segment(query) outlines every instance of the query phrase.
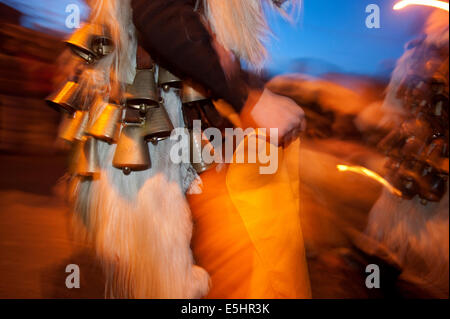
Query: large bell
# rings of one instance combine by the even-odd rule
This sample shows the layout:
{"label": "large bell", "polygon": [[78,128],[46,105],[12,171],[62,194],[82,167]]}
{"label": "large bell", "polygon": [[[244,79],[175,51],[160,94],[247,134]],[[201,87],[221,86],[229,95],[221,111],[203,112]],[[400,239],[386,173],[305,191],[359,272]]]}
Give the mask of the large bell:
{"label": "large bell", "polygon": [[65,114],[60,126],[58,137],[69,142],[79,141],[83,139],[88,122],[89,118],[88,112],[84,111],[78,111],[72,114]]}
{"label": "large bell", "polygon": [[199,87],[195,87],[185,82],[183,82],[182,95],[182,102],[183,104],[190,103],[198,101],[208,100],[207,94]]}
{"label": "large bell", "polygon": [[210,163],[205,162],[203,158],[203,152],[209,151],[211,155],[214,153],[214,149],[210,141],[204,137],[202,133],[197,135],[193,130],[189,130],[190,146],[190,160],[193,167],[199,175],[200,174],[214,167],[215,163],[214,162]]}
{"label": "large bell", "polygon": [[74,112],[81,109],[80,105],[81,99],[81,92],[80,85],[73,80],[67,82],[58,90],[46,98],[46,101],[48,105],[56,109],[62,109],[70,113]]}
{"label": "large bell", "polygon": [[155,143],[162,140],[169,138],[171,134],[174,129],[174,127],[165,108],[161,102],[160,106],[150,109],[147,114],[144,129],[144,136],[146,140]]}
{"label": "large bell", "polygon": [[93,177],[97,176],[100,172],[100,168],[98,154],[97,145],[97,141],[95,138],[86,136],[80,141],[78,141],[75,147],[75,152],[70,170],[73,175],[84,177]]}
{"label": "large bell", "polygon": [[87,130],[86,134],[90,135],[96,138],[104,141],[110,143],[117,141],[119,130],[119,124],[122,119],[123,109],[121,106],[103,101],[101,98],[97,103],[95,107],[97,110],[101,110],[100,115],[93,122]]}
{"label": "large bell", "polygon": [[136,75],[133,84],[127,86],[126,93],[127,106],[132,108],[141,110],[144,114],[147,110],[159,104],[159,97],[158,90],[155,79],[154,68],[151,69],[140,69],[136,70]]}
{"label": "large bell", "polygon": [[113,166],[123,170],[124,174],[128,175],[133,171],[140,171],[148,169],[151,167],[150,156],[148,146],[143,136],[143,126],[134,124],[124,124],[118,142],[113,161]]}
{"label": "large bell", "polygon": [[85,24],[85,25],[72,34],[70,38],[66,40],[66,44],[70,47],[73,52],[89,63],[93,63],[97,59],[102,57],[112,52],[114,46],[110,36],[108,36],[102,26],[95,24]]}
{"label": "large bell", "polygon": [[159,67],[158,76],[158,85],[166,92],[167,92],[172,88],[180,88],[181,86],[182,80],[167,70],[161,67]]}

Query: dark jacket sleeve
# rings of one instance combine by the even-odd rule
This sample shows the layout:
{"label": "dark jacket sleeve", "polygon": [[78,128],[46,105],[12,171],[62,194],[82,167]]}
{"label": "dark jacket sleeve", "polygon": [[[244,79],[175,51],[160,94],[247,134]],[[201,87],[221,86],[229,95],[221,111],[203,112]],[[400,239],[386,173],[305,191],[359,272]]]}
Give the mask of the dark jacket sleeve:
{"label": "dark jacket sleeve", "polygon": [[133,16],[135,25],[138,31],[140,44],[149,52],[156,61],[173,73],[183,78],[189,78],[210,90],[214,98],[223,99],[233,106],[235,110],[239,112],[246,101],[248,92],[244,81],[240,78],[227,79],[220,63],[218,55],[213,47],[211,35],[203,24],[199,15],[194,9],[190,0],[132,0]]}

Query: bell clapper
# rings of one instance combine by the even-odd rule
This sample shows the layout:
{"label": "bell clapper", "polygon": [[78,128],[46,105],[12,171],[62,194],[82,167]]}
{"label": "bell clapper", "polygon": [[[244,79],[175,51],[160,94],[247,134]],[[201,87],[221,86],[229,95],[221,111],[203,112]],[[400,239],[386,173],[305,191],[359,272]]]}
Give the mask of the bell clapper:
{"label": "bell clapper", "polygon": [[146,113],[147,114],[149,107],[149,106],[145,104],[141,104],[139,107],[139,111],[141,116],[144,117],[145,117]]}
{"label": "bell clapper", "polygon": [[131,169],[130,167],[125,167],[122,169],[124,174],[125,175],[127,176],[130,175],[132,170]]}
{"label": "bell clapper", "polygon": [[151,141],[150,142],[155,146],[158,144],[159,140],[157,138],[153,138],[149,140]]}

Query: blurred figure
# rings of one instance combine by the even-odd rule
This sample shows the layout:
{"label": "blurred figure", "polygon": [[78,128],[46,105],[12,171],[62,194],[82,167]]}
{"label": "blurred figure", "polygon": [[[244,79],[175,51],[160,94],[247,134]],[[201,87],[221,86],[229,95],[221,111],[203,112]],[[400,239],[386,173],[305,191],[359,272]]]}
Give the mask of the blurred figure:
{"label": "blurred figure", "polygon": [[402,197],[398,197],[385,190],[371,211],[366,232],[370,236],[387,247],[398,259],[402,268],[402,279],[422,288],[432,297],[448,297],[449,265],[449,194],[448,190],[449,154],[448,146],[449,136],[448,116],[449,98],[449,36],[448,13],[437,10],[429,17],[425,31],[425,37],[412,42],[408,45],[407,50],[398,62],[387,91],[387,95],[383,105],[384,116],[380,124],[385,128],[389,128],[389,134],[380,142],[379,147],[388,158],[386,166],[388,180],[402,192]]}
{"label": "blurred figure", "polygon": [[[174,127],[185,127],[191,131],[192,121],[198,119],[205,121],[206,127],[214,127],[224,123],[211,103],[211,99],[222,99],[238,113],[242,112],[242,122],[247,127],[278,128],[286,145],[293,140],[304,126],[303,111],[291,100],[268,92],[254,89],[240,76],[239,59],[246,59],[255,69],[259,69],[266,56],[262,41],[268,32],[261,1],[243,1],[127,0],[92,1],[92,12],[89,21],[66,41],[79,61],[73,68],[71,78],[48,100],[51,104],[62,108],[68,113],[61,127],[60,136],[73,144],[72,166],[69,173],[72,184],[74,207],[82,224],[80,228],[93,243],[106,273],[106,296],[114,298],[201,298],[207,294],[209,287],[209,277],[206,271],[195,264],[190,248],[192,228],[191,213],[184,194],[188,191],[198,193],[201,182],[199,175],[209,167],[192,163],[175,163],[169,156],[177,141],[168,138]],[[286,272],[286,282],[292,282],[291,272],[300,272],[304,293],[292,295],[309,297],[306,266],[294,267],[291,262],[278,271]],[[300,237],[288,256],[302,256],[302,242]],[[293,214],[293,233],[300,234],[298,217]],[[281,1],[267,1],[272,7],[281,10]],[[280,226],[276,232],[285,239],[290,239]],[[277,249],[286,249],[281,240]],[[252,202],[259,199],[250,197]]]}

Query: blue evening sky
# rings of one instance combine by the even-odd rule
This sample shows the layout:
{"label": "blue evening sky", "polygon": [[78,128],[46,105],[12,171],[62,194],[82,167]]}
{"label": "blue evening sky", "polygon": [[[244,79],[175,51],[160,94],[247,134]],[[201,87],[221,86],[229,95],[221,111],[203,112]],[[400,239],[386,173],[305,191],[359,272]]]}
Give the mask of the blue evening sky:
{"label": "blue evening sky", "polygon": [[[276,38],[267,43],[272,60],[268,63],[267,68],[272,74],[276,74],[300,71],[312,74],[318,74],[330,71],[371,75],[388,75],[396,59],[401,56],[406,43],[419,35],[426,17],[432,9],[421,7],[413,7],[407,8],[402,11],[393,11],[392,7],[397,0],[304,0],[301,18],[295,25],[291,25],[275,14],[270,14],[269,20]],[[0,0],[27,14],[21,23],[29,28],[37,25],[69,33],[64,24],[66,15],[65,10],[66,6],[71,3],[81,4],[82,12],[86,13],[87,9],[80,0]],[[381,29],[368,29],[364,23],[368,14],[365,9],[369,4],[377,4],[381,9]]]}

